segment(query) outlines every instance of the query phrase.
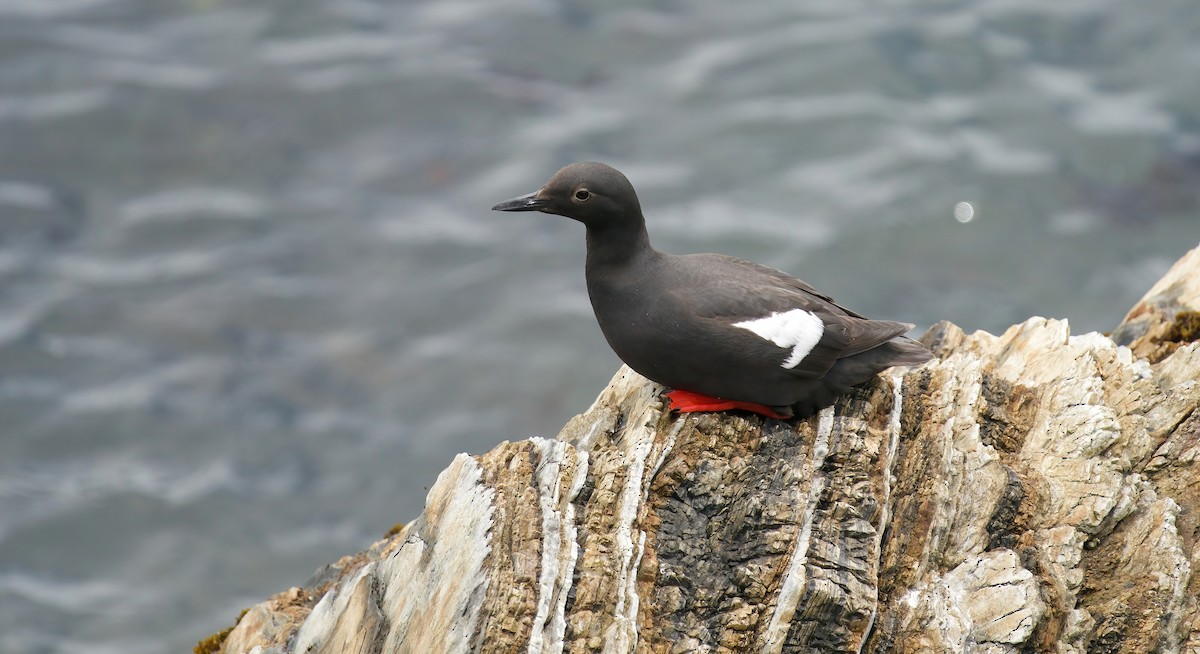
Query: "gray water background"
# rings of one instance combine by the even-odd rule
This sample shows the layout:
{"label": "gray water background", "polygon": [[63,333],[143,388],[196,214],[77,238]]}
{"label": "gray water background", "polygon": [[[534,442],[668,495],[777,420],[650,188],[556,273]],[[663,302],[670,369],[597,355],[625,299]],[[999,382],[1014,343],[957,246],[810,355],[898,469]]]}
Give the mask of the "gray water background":
{"label": "gray water background", "polygon": [[[940,319],[995,332],[1035,314],[1070,319],[1075,332],[1111,329],[1143,291],[1200,237],[1200,11],[1193,0],[981,1],[495,2],[0,0],[0,652],[154,653],[185,650],[255,603],[420,513],[425,490],[456,451],[483,452],[502,440],[553,435],[565,420],[586,408],[619,365],[594,325],[582,280],[583,230],[571,221],[541,214],[491,214],[493,202],[534,190],[564,162],[596,158],[623,169],[639,189],[657,247],[671,252],[719,251],[752,258],[797,274],[861,313],[929,325]],[[970,223],[952,217],[957,202],[972,203]]]}

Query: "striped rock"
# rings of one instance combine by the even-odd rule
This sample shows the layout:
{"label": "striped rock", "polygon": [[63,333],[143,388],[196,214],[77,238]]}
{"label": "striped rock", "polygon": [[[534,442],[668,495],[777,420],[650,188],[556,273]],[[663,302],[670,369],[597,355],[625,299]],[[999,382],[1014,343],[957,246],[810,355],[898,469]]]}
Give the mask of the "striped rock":
{"label": "striped rock", "polygon": [[570,421],[557,438],[507,442],[480,456],[458,455],[430,490],[424,513],[398,533],[322,570],[305,588],[292,588],[249,610],[224,641],[225,652],[522,652],[546,654],[564,652],[1152,652],[1200,651],[1200,546],[1200,349],[1187,325],[1200,307],[1200,249],[1185,257],[1140,305],[1117,334],[1129,334],[1127,348],[1100,334],[1071,335],[1066,321],[1033,318],[997,336],[940,323],[923,340],[939,357],[921,368],[884,377],[809,420],[793,424],[738,414],[666,414],[656,385],[623,368],[589,410]]}

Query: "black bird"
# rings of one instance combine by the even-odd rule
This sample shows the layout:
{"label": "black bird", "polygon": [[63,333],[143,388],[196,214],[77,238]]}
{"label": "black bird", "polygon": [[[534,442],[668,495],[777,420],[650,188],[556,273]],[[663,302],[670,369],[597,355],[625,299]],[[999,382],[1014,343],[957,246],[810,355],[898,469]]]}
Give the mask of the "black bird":
{"label": "black bird", "polygon": [[921,364],[933,356],[924,346],[902,335],[914,326],[903,322],[871,320],[842,307],[801,280],[759,264],[719,254],[671,255],[652,248],[636,192],[624,174],[602,163],[573,163],[561,169],[538,191],[494,205],[497,211],[539,211],[575,219],[586,226],[586,282],[593,309],[606,339],[619,358],[643,376],[669,387],[672,409],[683,412],[745,409],[776,418],[806,417],[833,403],[836,398],[891,366]]}

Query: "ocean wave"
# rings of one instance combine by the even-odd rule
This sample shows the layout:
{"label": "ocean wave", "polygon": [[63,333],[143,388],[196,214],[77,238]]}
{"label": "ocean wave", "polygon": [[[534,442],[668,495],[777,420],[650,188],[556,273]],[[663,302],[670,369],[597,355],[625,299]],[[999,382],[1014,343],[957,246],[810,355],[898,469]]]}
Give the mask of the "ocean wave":
{"label": "ocean wave", "polygon": [[118,214],[123,224],[130,225],[152,222],[175,221],[197,216],[247,220],[261,218],[268,208],[268,203],[263,199],[247,193],[228,189],[195,187],[162,191],[132,199],[121,207]]}

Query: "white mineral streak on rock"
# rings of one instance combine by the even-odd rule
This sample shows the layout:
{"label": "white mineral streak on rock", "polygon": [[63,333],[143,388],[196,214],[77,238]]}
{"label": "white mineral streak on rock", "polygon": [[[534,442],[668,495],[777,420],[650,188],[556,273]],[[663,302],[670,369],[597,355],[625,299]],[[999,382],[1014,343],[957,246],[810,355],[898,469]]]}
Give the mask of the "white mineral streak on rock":
{"label": "white mineral streak on rock", "polygon": [[[893,370],[889,376],[892,386],[892,408],[888,424],[888,441],[883,469],[880,526],[875,532],[875,552],[881,551],[884,532],[883,526],[890,523],[891,513],[892,487],[896,454],[899,445],[900,423],[903,405],[903,375]],[[870,634],[874,626],[878,613],[878,598],[877,593],[872,599],[870,614],[864,634]],[[855,654],[861,654],[867,642],[865,635],[860,641]]]}
{"label": "white mineral streak on rock", "polygon": [[575,453],[576,472],[566,499],[566,507],[564,511],[564,521],[566,525],[564,539],[569,543],[556,586],[557,595],[555,605],[555,612],[550,625],[550,638],[548,646],[557,649],[545,650],[549,652],[562,651],[566,624],[565,608],[568,598],[579,549],[578,544],[578,528],[576,524],[574,502],[582,489],[587,477],[589,462],[587,451],[577,449]]}
{"label": "white mineral streak on rock", "polygon": [[467,652],[488,580],[482,565],[490,549],[488,533],[492,525],[492,490],[481,484],[481,470],[475,460],[466,454],[457,456],[449,467],[441,473],[427,496],[425,523],[418,528],[405,530],[406,540],[389,556],[378,563],[367,563],[324,594],[300,627],[290,652],[371,652],[377,636],[390,625],[385,644],[388,652],[432,654]]}
{"label": "white mineral streak on rock", "polygon": [[[378,607],[373,603],[360,606],[361,611],[348,611],[350,603],[357,598],[362,598],[364,593],[369,595],[370,587],[375,581],[375,564],[367,564],[337,587],[326,593],[313,609],[297,634],[293,647],[295,652],[330,651],[340,622],[345,622],[353,629],[343,630],[355,633],[361,632],[361,620],[345,621],[342,615],[353,615],[357,618],[370,615],[366,612],[374,608],[374,613],[378,614]],[[338,651],[346,651],[344,647],[337,647]]]}
{"label": "white mineral streak on rock", "polygon": [[1180,508],[1170,497],[1157,501],[1148,513],[1152,519],[1149,527],[1154,530],[1143,540],[1152,542],[1154,551],[1166,554],[1159,560],[1154,562],[1159,568],[1149,573],[1159,587],[1166,587],[1165,602],[1169,608],[1163,628],[1165,636],[1163,651],[1179,651],[1182,635],[1179,628],[1188,600],[1187,592],[1193,572],[1189,558],[1184,551],[1177,524]]}
{"label": "white mineral streak on rock", "polygon": [[812,452],[811,464],[805,468],[806,476],[810,479],[807,500],[802,523],[793,548],[770,622],[764,635],[762,649],[763,654],[780,654],[800,600],[804,593],[807,579],[806,566],[812,528],[818,501],[825,486],[825,477],[821,472],[828,449],[828,441],[833,425],[834,414],[831,407],[820,411]]}
{"label": "white mineral streak on rock", "polygon": [[577,445],[581,451],[585,451],[589,449],[596,435],[604,428],[608,422],[606,415],[594,420],[585,434],[581,438]]}
{"label": "white mineral streak on rock", "polygon": [[[586,476],[587,453],[575,450],[574,460],[567,456],[574,448],[562,441],[534,438],[532,442],[537,446],[541,456],[536,472],[542,520],[542,550],[537,609],[534,616],[528,648],[529,654],[557,654],[562,652],[565,627],[564,612],[578,550],[574,502]],[[569,486],[563,494],[564,474],[568,475]],[[564,464],[575,469],[563,471]]]}
{"label": "white mineral streak on rock", "polygon": [[[652,464],[647,467],[647,461],[655,446],[656,434],[654,424],[660,414],[654,403],[642,399],[637,405],[643,413],[628,418],[637,428],[627,428],[622,445],[625,449],[627,476],[621,492],[620,507],[616,529],[617,556],[620,568],[614,621],[606,631],[603,647],[605,654],[632,652],[638,643],[637,620],[641,599],[637,592],[637,575],[645,550],[647,535],[644,530],[635,528],[635,524],[644,513],[650,483],[669,455],[677,434],[686,423],[686,418],[680,420],[668,434]],[[633,379],[643,387],[636,395],[645,394],[646,380],[630,370],[622,379]]]}
{"label": "white mineral streak on rock", "polygon": [[[623,582],[625,586],[625,596],[627,600],[627,606],[623,615],[618,611],[617,623],[624,623],[632,627],[630,644],[629,648],[611,649],[604,650],[613,654],[633,651],[637,644],[637,619],[641,599],[636,589],[637,575],[644,554],[647,535],[645,530],[636,530],[637,542],[634,546],[634,554]],[[617,640],[611,642],[622,642],[619,638]]]}
{"label": "white mineral streak on rock", "polygon": [[415,530],[399,549],[380,563],[378,573],[384,588],[381,605],[391,628],[382,651],[401,653],[425,654],[467,652],[488,582],[483,563],[490,550],[489,532],[493,519],[493,491],[482,483],[482,472],[474,458],[460,453],[438,478],[427,497],[423,527]]}
{"label": "white mineral streak on rock", "polygon": [[[621,492],[615,535],[618,569],[617,597],[613,623],[606,629],[602,651],[606,654],[632,652],[637,643],[637,614],[639,602],[636,586],[636,574],[644,549],[645,533],[635,527],[643,495],[643,479],[649,479],[646,463],[655,441],[654,424],[660,414],[651,403],[639,403],[642,412],[628,417],[628,425],[618,446],[623,448],[622,458],[626,463],[627,474]],[[636,379],[638,383],[648,387],[640,376],[631,373],[624,379]]]}
{"label": "white mineral streak on rock", "polygon": [[686,419],[681,419],[675,425],[668,434],[656,459],[650,468],[646,477],[642,499],[643,505],[649,500],[650,484],[664,464],[674,445],[677,437],[682,428],[687,424]]}
{"label": "white mineral streak on rock", "polygon": [[556,451],[565,448],[567,444],[534,437],[530,439],[539,451],[540,461],[536,471],[540,509],[542,513],[542,544],[537,607],[532,626],[528,649],[529,654],[536,654],[543,651],[544,631],[559,577],[560,553],[562,547],[563,513],[558,509],[562,483],[559,460],[562,452]]}
{"label": "white mineral streak on rock", "polygon": [[[615,621],[606,634],[604,653],[632,652],[637,643],[637,617],[641,601],[636,588],[636,579],[645,551],[647,535],[643,529],[633,529],[633,524],[644,512],[650,489],[650,483],[665,461],[681,428],[686,424],[686,419],[681,419],[669,433],[656,459],[649,468],[645,468],[647,458],[654,445],[655,432],[650,422],[646,423],[647,430],[635,432],[634,437],[637,441],[631,451],[629,475],[622,491],[621,507],[617,531],[617,543],[622,565],[616,609]],[[640,489],[638,504],[629,504],[631,493]],[[652,411],[643,416],[647,421],[653,421],[657,416],[657,411]],[[626,542],[626,536],[638,538],[636,543]],[[633,557],[626,553],[626,546],[632,547]],[[633,472],[644,468],[645,474]]]}

